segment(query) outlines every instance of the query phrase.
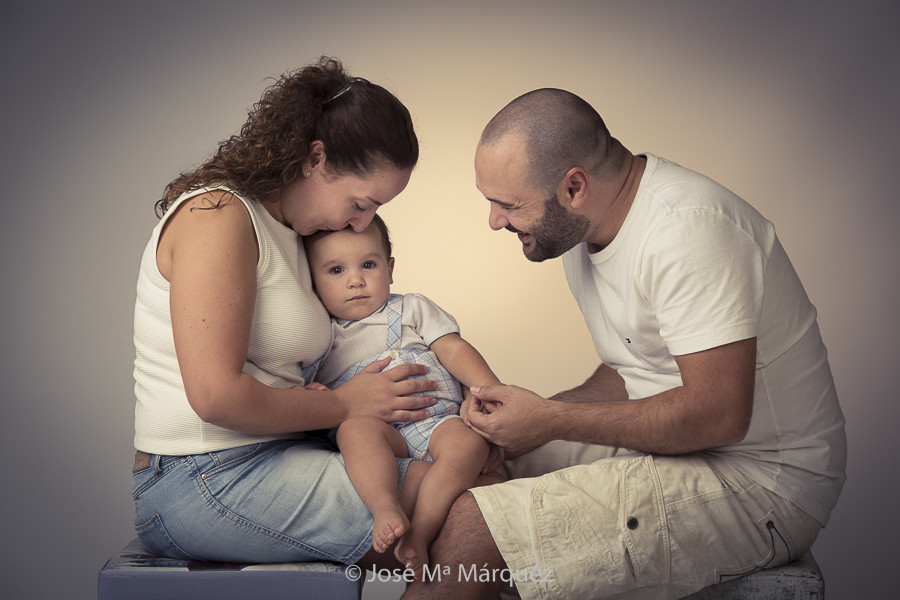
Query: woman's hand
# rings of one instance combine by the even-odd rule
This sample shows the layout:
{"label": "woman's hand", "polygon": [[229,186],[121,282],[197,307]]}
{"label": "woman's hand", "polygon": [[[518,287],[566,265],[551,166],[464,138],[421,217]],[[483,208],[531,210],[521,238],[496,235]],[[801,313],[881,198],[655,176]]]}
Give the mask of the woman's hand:
{"label": "woman's hand", "polygon": [[390,356],[374,361],[353,377],[334,391],[340,401],[345,407],[347,418],[354,416],[374,416],[386,422],[419,420],[428,416],[427,408],[436,402],[435,398],[426,396],[413,396],[412,394],[432,391],[437,389],[437,382],[425,379],[409,379],[410,376],[423,375],[429,370],[426,366],[412,363],[404,364],[382,371],[392,361]]}

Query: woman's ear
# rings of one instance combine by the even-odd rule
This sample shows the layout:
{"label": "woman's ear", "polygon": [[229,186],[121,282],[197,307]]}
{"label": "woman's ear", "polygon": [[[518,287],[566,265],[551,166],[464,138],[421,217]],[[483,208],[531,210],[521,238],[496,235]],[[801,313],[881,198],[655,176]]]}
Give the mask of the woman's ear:
{"label": "woman's ear", "polygon": [[317,140],[311,142],[308,155],[303,164],[303,169],[304,173],[310,173],[317,168],[324,168],[326,158],[324,142]]}

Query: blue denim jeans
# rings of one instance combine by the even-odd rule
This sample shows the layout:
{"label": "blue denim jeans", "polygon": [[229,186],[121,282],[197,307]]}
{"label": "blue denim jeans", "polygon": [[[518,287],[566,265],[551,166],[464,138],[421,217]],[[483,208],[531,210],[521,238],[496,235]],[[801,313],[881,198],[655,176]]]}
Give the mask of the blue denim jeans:
{"label": "blue denim jeans", "polygon": [[[350,482],[339,454],[326,442],[318,440],[279,440],[197,455],[185,456],[151,456],[150,466],[133,474],[133,495],[135,507],[135,526],[140,540],[152,553],[173,558],[233,562],[296,562],[326,560],[350,564],[359,560],[371,547],[373,519]],[[401,483],[409,461],[402,459],[397,461]]]}

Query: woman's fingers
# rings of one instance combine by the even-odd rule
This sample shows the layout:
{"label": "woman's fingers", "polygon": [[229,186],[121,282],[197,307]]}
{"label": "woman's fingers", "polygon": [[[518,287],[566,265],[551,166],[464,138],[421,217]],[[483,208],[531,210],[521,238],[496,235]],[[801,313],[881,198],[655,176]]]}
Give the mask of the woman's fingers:
{"label": "woman's fingers", "polygon": [[406,379],[411,376],[420,375],[425,375],[428,371],[428,367],[424,365],[416,363],[405,363],[391,368],[384,372],[390,375],[394,381],[399,382]]}
{"label": "woman's fingers", "polygon": [[376,373],[380,372],[391,362],[392,358],[388,356],[381,359],[373,361],[367,365],[362,369],[361,373]]}

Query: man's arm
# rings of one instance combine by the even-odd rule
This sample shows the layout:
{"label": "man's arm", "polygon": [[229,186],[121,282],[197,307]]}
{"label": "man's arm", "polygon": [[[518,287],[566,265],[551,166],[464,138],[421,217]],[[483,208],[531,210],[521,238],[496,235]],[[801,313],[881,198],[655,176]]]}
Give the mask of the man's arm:
{"label": "man's arm", "polygon": [[[470,425],[487,439],[515,453],[558,439],[607,445],[660,454],[685,453],[738,442],[746,435],[752,414],[756,351],[756,338],[752,338],[676,358],[684,385],[644,399],[597,402],[555,402],[514,386],[487,386],[473,391],[475,397],[496,407],[490,414],[468,414]],[[599,369],[590,380],[608,384],[607,376]],[[571,397],[581,397],[579,391]]]}
{"label": "man's arm", "polygon": [[604,401],[616,401],[628,399],[624,381],[620,375],[612,368],[602,363],[589,378],[581,385],[569,390],[555,394],[549,399],[571,403],[578,403]]}

